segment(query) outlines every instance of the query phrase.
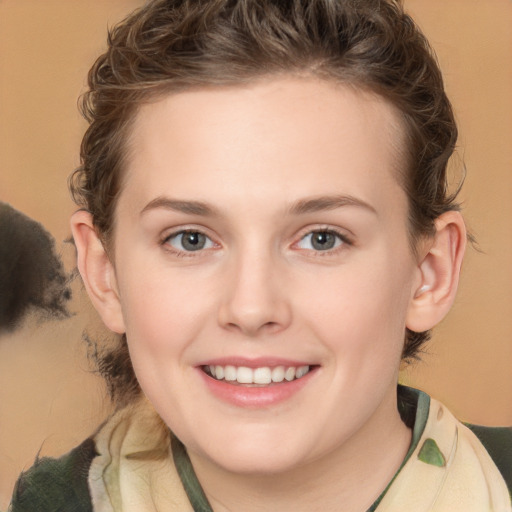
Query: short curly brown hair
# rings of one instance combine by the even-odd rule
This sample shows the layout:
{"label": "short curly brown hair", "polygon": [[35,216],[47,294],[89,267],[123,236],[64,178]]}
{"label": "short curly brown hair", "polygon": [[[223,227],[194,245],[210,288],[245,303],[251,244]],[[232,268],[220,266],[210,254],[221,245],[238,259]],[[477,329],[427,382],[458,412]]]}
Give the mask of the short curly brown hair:
{"label": "short curly brown hair", "polygon": [[[167,93],[205,86],[218,86],[248,82],[261,78],[283,74],[307,75],[342,83],[378,94],[394,106],[401,116],[405,134],[405,165],[399,178],[408,197],[410,238],[413,251],[418,237],[433,234],[435,218],[447,211],[458,209],[454,195],[447,191],[447,164],[457,141],[457,128],[435,56],[426,39],[397,0],[153,0],[133,13],[110,31],[107,50],[93,65],[88,78],[89,89],[82,98],[81,109],[89,125],[81,146],[81,164],[69,179],[74,202],[90,211],[97,231],[107,245],[115,225],[114,216],[126,156],[125,145],[136,111],[143,103]],[[418,333],[406,330],[403,359],[413,359],[429,336],[428,332]],[[127,343],[124,337],[114,359],[111,352],[106,377],[119,373],[119,364],[126,366]],[[131,368],[125,368],[130,377],[122,376],[123,387],[135,377]]]}

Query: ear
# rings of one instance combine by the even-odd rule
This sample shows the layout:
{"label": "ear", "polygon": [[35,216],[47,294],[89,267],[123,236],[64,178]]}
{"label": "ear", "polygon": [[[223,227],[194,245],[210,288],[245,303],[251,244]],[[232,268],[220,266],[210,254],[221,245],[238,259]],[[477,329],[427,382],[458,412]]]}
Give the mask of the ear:
{"label": "ear", "polygon": [[422,332],[431,329],[443,319],[450,309],[454,301],[458,285],[462,262],[466,244],[466,231],[462,215],[455,211],[450,211],[441,215],[435,222],[436,233],[433,238],[427,239],[421,249],[422,256],[418,264],[418,281],[415,286],[407,314],[406,325],[411,331]]}
{"label": "ear", "polygon": [[125,332],[125,327],[117,285],[114,268],[93,224],[91,214],[80,209],[71,216],[71,228],[77,251],[77,265],[90,299],[107,327],[111,330],[120,334]]}

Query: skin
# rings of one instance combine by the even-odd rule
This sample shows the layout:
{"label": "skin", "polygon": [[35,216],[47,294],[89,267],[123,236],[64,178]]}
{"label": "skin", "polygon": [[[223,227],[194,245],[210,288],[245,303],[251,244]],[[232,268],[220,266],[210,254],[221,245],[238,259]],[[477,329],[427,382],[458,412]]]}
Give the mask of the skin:
{"label": "skin", "polygon": [[[408,203],[398,179],[402,133],[397,112],[381,98],[323,81],[290,77],[264,81],[248,86],[197,90],[173,95],[140,107],[130,139],[130,157],[116,213],[113,253],[108,257],[95,233],[88,212],[77,212],[72,222],[81,271],[92,299],[108,327],[117,332],[126,332],[132,361],[141,387],[160,415],[186,446],[199,479],[215,510],[313,510],[321,504],[321,510],[365,510],[380,494],[398,468],[410,444],[411,432],[401,421],[396,406],[396,388],[405,328],[429,329],[443,317],[453,301],[464,245],[464,226],[459,214],[452,211],[437,220],[437,237],[421,242],[415,257],[410,248],[407,221]],[[283,358],[314,366],[304,385],[283,400],[260,404],[231,403],[210,391],[200,366],[224,358]],[[179,233],[186,229],[208,236],[203,250],[186,251]],[[312,245],[311,233],[334,232],[335,247],[322,251]]]}

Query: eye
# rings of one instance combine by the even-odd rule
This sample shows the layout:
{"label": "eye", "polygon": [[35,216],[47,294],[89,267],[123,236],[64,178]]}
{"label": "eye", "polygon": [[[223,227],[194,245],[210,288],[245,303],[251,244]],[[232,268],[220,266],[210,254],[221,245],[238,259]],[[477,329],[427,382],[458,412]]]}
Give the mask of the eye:
{"label": "eye", "polygon": [[171,235],[164,241],[169,245],[178,251],[183,252],[193,252],[214,247],[214,242],[207,236],[203,233],[196,231],[188,230],[190,231],[181,231]]}
{"label": "eye", "polygon": [[298,242],[297,246],[301,249],[320,251],[326,251],[334,249],[340,246],[344,243],[349,243],[347,239],[342,235],[331,230],[316,230],[307,234]]}

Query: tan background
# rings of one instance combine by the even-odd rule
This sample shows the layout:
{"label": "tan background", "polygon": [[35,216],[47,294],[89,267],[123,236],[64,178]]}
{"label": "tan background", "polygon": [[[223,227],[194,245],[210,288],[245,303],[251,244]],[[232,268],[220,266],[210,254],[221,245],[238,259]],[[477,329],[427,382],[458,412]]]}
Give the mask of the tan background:
{"label": "tan background", "polygon": [[[402,381],[422,388],[446,403],[463,420],[492,425],[512,424],[512,168],[512,2],[508,0],[404,0],[437,51],[460,126],[459,155],[464,158],[468,173],[463,195],[465,216],[484,253],[469,249],[457,302],[449,318],[437,329],[423,362],[403,373]],[[0,198],[42,223],[54,235],[69,269],[74,258],[71,249],[61,242],[69,235],[68,218],[73,209],[66,187],[66,176],[78,163],[78,145],[85,126],[75,108],[89,66],[104,45],[106,29],[142,0],[0,0]],[[0,337],[0,509],[5,508],[15,476],[32,462],[35,454],[60,454],[82,440],[106,414],[108,407],[102,381],[92,374],[80,333],[92,317],[79,285],[75,283],[72,310],[81,313],[63,322],[29,323],[14,335]]]}

